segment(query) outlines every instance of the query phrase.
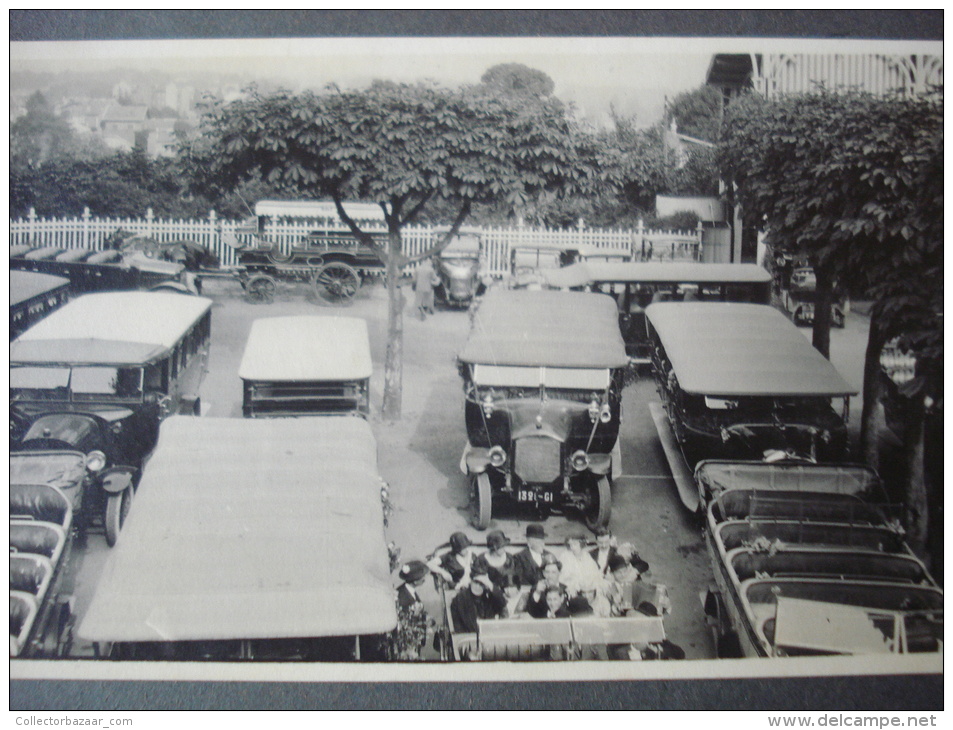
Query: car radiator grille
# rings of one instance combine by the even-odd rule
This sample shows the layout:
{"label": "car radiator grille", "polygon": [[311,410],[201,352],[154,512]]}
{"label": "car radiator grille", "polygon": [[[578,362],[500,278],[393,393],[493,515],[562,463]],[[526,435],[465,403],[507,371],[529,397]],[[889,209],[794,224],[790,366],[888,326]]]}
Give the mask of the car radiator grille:
{"label": "car radiator grille", "polygon": [[557,479],[560,475],[560,443],[550,438],[542,437],[527,437],[516,440],[514,467],[515,474],[525,482],[548,483]]}

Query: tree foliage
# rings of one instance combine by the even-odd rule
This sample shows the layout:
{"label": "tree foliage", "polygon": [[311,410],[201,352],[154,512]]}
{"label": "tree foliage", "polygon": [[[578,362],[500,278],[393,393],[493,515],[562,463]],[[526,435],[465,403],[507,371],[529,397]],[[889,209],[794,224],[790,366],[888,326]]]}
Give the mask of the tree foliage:
{"label": "tree foliage", "polygon": [[[932,330],[931,318],[920,316],[942,281],[942,104],[937,98],[879,98],[864,94],[838,94],[822,91],[769,101],[751,94],[729,106],[720,154],[721,167],[726,178],[734,183],[735,194],[752,220],[762,221],[774,248],[806,259],[841,283],[869,290],[876,300],[887,331],[910,333],[920,319]],[[903,314],[911,309],[917,312],[913,317]]]}
{"label": "tree foliage", "polygon": [[534,98],[548,97],[552,94],[555,87],[553,80],[544,72],[519,63],[506,63],[496,65],[488,69],[481,77],[482,84],[489,88],[505,95]]}
{"label": "tree foliage", "polygon": [[37,91],[27,100],[26,107],[27,113],[10,124],[10,160],[11,170],[20,171],[39,168],[51,161],[71,158],[90,159],[104,154],[106,150],[100,145],[85,141],[78,137],[65,119],[55,113],[52,106],[41,92]]}
{"label": "tree foliage", "polygon": [[679,93],[666,106],[664,121],[667,127],[674,120],[680,133],[709,142],[717,142],[719,138],[722,113],[722,99],[720,90],[706,84],[697,89]]}

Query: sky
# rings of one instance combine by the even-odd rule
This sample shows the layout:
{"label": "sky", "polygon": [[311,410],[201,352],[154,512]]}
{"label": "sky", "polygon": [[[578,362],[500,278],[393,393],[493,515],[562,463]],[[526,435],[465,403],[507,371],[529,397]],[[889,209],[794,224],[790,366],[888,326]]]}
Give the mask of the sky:
{"label": "sky", "polygon": [[714,52],[861,52],[876,48],[912,46],[911,42],[822,41],[754,39],[629,38],[504,38],[352,38],[62,42],[10,43],[10,73],[20,70],[83,70],[121,66],[179,72],[236,73],[251,79],[278,79],[294,90],[307,86],[319,88],[328,83],[361,87],[376,78],[410,82],[428,78],[448,86],[478,82],[484,71],[499,63],[518,62],[547,73],[555,83],[554,94],[563,101],[574,102],[581,115],[597,121],[607,116],[610,104],[625,115],[634,115],[638,125],[650,125],[661,117],[666,98],[702,86]]}

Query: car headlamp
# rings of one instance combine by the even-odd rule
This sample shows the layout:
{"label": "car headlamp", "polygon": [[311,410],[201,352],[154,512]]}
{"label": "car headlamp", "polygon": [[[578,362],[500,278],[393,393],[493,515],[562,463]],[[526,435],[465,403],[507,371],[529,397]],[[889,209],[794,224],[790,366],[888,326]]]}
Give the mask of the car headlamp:
{"label": "car headlamp", "polygon": [[491,448],[488,454],[489,462],[495,467],[501,467],[506,461],[507,455],[502,446],[496,445]]}
{"label": "car headlamp", "polygon": [[589,456],[585,451],[580,449],[573,453],[570,460],[573,468],[577,471],[582,471],[588,468],[589,464]]}
{"label": "car headlamp", "polygon": [[100,472],[106,465],[107,460],[106,455],[101,451],[95,450],[88,453],[85,458],[85,464],[88,471],[95,472]]}

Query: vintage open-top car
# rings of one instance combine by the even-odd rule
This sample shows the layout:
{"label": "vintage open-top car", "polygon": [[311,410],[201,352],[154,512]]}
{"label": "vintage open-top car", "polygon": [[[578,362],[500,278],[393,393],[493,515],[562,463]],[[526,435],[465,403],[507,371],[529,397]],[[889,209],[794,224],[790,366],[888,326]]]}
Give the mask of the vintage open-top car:
{"label": "vintage open-top car", "polygon": [[[646,310],[653,347],[653,369],[661,403],[649,405],[684,503],[692,510],[700,506],[689,472],[686,485],[679,475],[703,459],[795,459],[819,462],[843,461],[847,451],[847,419],[849,396],[857,392],[781,313],[767,305],[698,302],[652,304]],[[831,405],[834,398],[843,398],[843,409],[839,415]]]}
{"label": "vintage open-top car", "polygon": [[545,510],[578,510],[589,526],[605,525],[610,517],[612,475],[620,469],[619,430],[623,373],[628,361],[618,327],[614,302],[608,297],[582,293],[491,289],[476,310],[470,336],[458,358],[465,396],[465,413],[468,441],[460,466],[471,480],[477,507],[476,526],[485,529],[497,504],[508,500]]}
{"label": "vintage open-top car", "polygon": [[200,297],[166,293],[135,292],[87,294],[68,302],[10,343],[11,450],[18,453],[44,453],[59,461],[63,452],[82,454],[87,472],[80,516],[87,526],[103,511],[107,541],[113,545],[131,502],[137,471],[155,444],[159,421],[167,414],[180,411],[199,413],[198,389],[204,375],[208,355],[211,301]]}
{"label": "vintage open-top car", "polygon": [[119,659],[319,661],[378,660],[384,657],[384,636],[396,627],[396,608],[384,532],[381,480],[377,472],[377,447],[368,422],[357,418],[244,419],[171,417],[162,424],[159,442],[143,474],[140,500],[107,562],[90,604],[77,629],[78,638],[94,644],[99,656]]}
{"label": "vintage open-top car", "polygon": [[437,302],[446,306],[462,308],[468,307],[475,297],[482,295],[486,288],[489,280],[483,273],[483,253],[479,229],[462,229],[445,248],[441,250],[436,258],[435,271],[439,281],[434,290],[435,298]]}
{"label": "vintage open-top car", "polygon": [[[801,267],[794,270],[791,275],[788,286],[782,293],[782,303],[785,309],[791,317],[795,324],[811,324],[814,319],[814,309],[816,297],[816,277],[812,267]],[[846,320],[845,312],[846,306],[846,299],[842,294],[838,294],[836,300],[832,303],[831,322],[835,327],[844,327]]]}
{"label": "vintage open-top car", "polygon": [[369,410],[369,380],[373,371],[366,323],[363,319],[350,317],[292,316],[258,319],[253,322],[239,368],[239,375],[243,382],[243,416],[248,417],[354,414],[367,417]]}
{"label": "vintage open-top car", "polygon": [[754,462],[703,461],[695,474],[709,496],[706,539],[716,581],[706,600],[706,608],[721,656],[769,657],[836,654],[926,653],[942,651],[943,592],[907,546],[875,473],[860,465],[769,464]]}

